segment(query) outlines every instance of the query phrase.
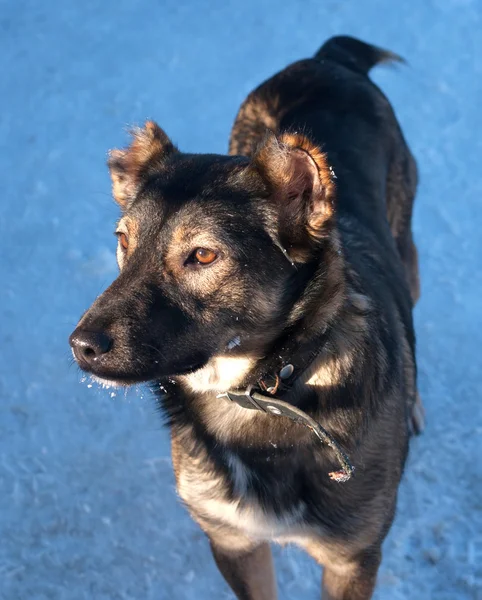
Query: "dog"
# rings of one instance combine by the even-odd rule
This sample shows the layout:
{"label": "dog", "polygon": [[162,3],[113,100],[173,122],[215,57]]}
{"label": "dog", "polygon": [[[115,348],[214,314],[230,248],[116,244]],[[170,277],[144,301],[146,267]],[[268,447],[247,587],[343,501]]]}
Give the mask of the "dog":
{"label": "dog", "polygon": [[155,392],[170,427],[173,463],[179,496],[207,536],[218,568],[239,600],[274,600],[276,588],[269,542],[298,544],[323,567],[323,599],[364,600],[371,599],[381,558],[381,546],[394,517],[398,487],[406,458],[410,434],[423,428],[423,408],[417,392],[413,306],[420,293],[417,254],[411,231],[412,208],[417,184],[417,166],[387,99],[367,74],[378,63],[402,60],[397,55],[343,35],[328,40],[313,58],[294,63],[258,87],[241,106],[232,131],[229,155],[187,154],[179,151],[164,131],[152,120],[134,131],[129,148],[111,151],[108,163],[115,198],[123,213],[117,225],[119,276],[83,316],[69,340],[79,367],[102,381],[124,386],[147,381]]}

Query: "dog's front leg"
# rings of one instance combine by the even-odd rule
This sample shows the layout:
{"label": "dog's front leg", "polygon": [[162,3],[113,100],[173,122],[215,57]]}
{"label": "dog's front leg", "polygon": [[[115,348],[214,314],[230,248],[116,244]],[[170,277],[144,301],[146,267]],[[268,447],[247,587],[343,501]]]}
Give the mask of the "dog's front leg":
{"label": "dog's front leg", "polygon": [[381,559],[381,551],[378,545],[367,549],[350,558],[339,556],[331,552],[326,552],[326,548],[316,542],[304,546],[308,553],[323,567],[322,590],[322,600],[371,600],[376,582],[377,574]]}
{"label": "dog's front leg", "polygon": [[263,543],[253,548],[230,550],[223,543],[222,547],[211,538],[211,549],[218,568],[234,592],[238,600],[276,600],[277,596],[276,585],[271,550],[268,543]]}
{"label": "dog's front leg", "polygon": [[363,559],[335,570],[329,567],[324,569],[322,583],[322,600],[370,600],[374,591],[379,563],[379,559],[371,556],[367,559]]}

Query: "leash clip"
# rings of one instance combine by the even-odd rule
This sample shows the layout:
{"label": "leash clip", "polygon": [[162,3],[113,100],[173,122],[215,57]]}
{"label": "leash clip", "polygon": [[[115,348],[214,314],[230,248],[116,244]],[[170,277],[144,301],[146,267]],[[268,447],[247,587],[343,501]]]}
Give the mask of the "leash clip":
{"label": "leash clip", "polygon": [[223,393],[217,395],[217,398],[226,398],[232,402],[244,408],[248,409],[261,411],[266,412],[264,408],[254,399],[252,395],[254,391],[254,387],[251,385],[244,390],[229,390]]}

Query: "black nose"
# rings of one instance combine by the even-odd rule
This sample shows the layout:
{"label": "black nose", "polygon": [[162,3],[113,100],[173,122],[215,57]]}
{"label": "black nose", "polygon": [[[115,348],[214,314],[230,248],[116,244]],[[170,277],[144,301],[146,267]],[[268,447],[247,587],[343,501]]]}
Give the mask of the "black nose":
{"label": "black nose", "polygon": [[84,362],[90,364],[96,359],[110,350],[113,340],[107,333],[99,331],[88,331],[80,329],[77,329],[70,335],[69,342],[74,352],[76,359],[80,362]]}

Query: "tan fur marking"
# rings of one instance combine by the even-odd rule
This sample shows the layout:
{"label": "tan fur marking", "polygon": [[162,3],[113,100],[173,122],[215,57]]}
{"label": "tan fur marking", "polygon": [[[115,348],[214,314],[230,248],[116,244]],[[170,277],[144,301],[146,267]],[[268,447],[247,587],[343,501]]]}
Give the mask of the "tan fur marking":
{"label": "tan fur marking", "polygon": [[317,387],[329,387],[338,385],[348,376],[356,360],[363,359],[356,353],[361,341],[367,333],[367,322],[364,313],[370,310],[370,302],[366,296],[354,292],[350,292],[338,318],[344,328],[337,328],[337,332],[330,341],[330,346],[303,376],[301,380],[304,384]]}
{"label": "tan fur marking", "polygon": [[112,191],[114,198],[123,209],[135,195],[147,167],[153,163],[158,162],[169,153],[176,151],[176,149],[164,131],[154,121],[147,121],[143,128],[136,128],[131,131],[132,137],[131,145],[127,149],[121,150],[116,149],[109,152],[108,164],[112,181]]}
{"label": "tan fur marking", "polygon": [[264,138],[266,129],[277,133],[278,129],[278,120],[277,113],[279,109],[279,98],[276,96],[270,99],[269,106],[264,98],[260,98],[254,93],[249,96],[240,109],[233,130],[230,141],[229,150],[229,154],[234,155],[251,155],[259,142]]}
{"label": "tan fur marking", "polygon": [[320,361],[316,366],[316,364],[307,372],[306,379],[306,385],[317,387],[332,387],[341,383],[353,364],[353,357],[350,353],[344,356],[335,356],[327,360]]}

